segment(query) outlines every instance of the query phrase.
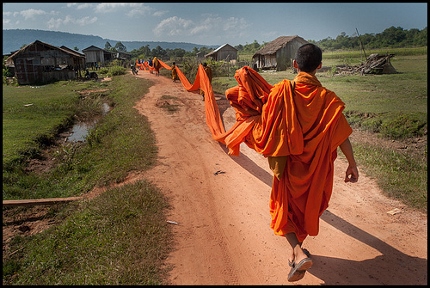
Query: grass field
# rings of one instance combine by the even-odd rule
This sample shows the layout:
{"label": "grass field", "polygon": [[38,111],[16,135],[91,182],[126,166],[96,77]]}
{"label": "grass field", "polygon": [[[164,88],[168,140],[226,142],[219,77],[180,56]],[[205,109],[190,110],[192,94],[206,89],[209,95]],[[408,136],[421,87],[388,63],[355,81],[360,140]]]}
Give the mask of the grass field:
{"label": "grass field", "polygon": [[[45,198],[73,196],[89,191],[94,187],[122,181],[129,171],[143,171],[154,165],[158,154],[154,135],[146,118],[139,115],[133,105],[151,86],[150,82],[127,75],[115,76],[111,82],[64,82],[38,87],[3,86],[3,199]],[[54,205],[49,214],[58,225],[34,236],[14,238],[7,253],[3,252],[3,285],[163,285],[167,268],[161,264],[169,253],[172,242],[164,214],[169,205],[162,193],[145,181],[140,182],[113,189],[90,202]],[[401,139],[427,134],[427,55],[411,53],[393,58],[392,64],[400,73],[391,75],[335,76],[325,72],[318,75],[322,84],[337,93],[344,100],[349,119],[354,126],[374,132],[376,136]],[[353,143],[357,160],[369,176],[375,178],[387,194],[427,213],[427,148],[421,157],[416,158],[400,152],[366,143]],[[99,114],[101,104],[106,102],[116,108],[101,119],[87,137],[87,144],[76,147],[64,146],[54,152],[59,164],[48,173],[39,175],[25,171],[27,159],[41,157],[43,148],[53,141],[57,133],[75,119],[89,117]],[[237,85],[233,76],[214,78],[213,87],[216,92],[224,93],[225,89]],[[283,79],[293,79],[295,75],[288,71],[261,73],[271,85]],[[346,57],[333,55],[326,60],[332,65]],[[106,91],[85,96],[77,92],[84,90]],[[347,56],[353,63],[360,53]]]}

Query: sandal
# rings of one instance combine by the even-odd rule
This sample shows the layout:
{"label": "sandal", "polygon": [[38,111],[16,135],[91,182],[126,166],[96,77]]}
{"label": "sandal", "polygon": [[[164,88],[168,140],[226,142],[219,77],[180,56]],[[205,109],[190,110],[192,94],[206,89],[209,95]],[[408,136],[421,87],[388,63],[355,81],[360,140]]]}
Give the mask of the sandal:
{"label": "sandal", "polygon": [[312,266],[313,262],[310,258],[311,254],[310,253],[306,248],[302,248],[303,252],[308,257],[302,260],[297,264],[293,261],[288,260],[288,265],[292,268],[289,273],[288,276],[288,281],[290,282],[294,282],[300,280],[304,277],[305,274],[307,269],[308,269]]}
{"label": "sandal", "polygon": [[299,263],[292,263],[293,266],[291,270],[288,275],[288,281],[290,282],[294,282],[302,279],[304,276],[306,272],[313,264],[312,260],[309,258],[304,258],[306,259],[302,259]]}
{"label": "sandal", "polygon": [[[302,248],[303,251],[307,256],[309,259],[311,256],[310,252],[305,248]],[[294,260],[292,261],[288,259],[288,265],[293,268],[294,266]]]}
{"label": "sandal", "polygon": [[309,259],[311,256],[310,252],[305,248],[302,248],[303,251],[307,256]]}

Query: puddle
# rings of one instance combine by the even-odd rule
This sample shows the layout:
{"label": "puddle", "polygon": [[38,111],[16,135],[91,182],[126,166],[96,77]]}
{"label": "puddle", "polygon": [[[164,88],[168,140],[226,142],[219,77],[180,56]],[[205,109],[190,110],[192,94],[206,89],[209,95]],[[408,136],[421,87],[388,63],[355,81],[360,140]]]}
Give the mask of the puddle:
{"label": "puddle", "polygon": [[[85,142],[87,136],[90,129],[94,127],[98,120],[94,120],[93,122],[85,123],[78,123],[73,126],[69,136],[67,137],[66,141],[69,142]],[[102,108],[103,112],[103,116],[109,112],[111,108],[107,103],[103,103]]]}
{"label": "puddle", "polygon": [[102,107],[103,115],[107,114],[110,110],[111,108],[107,103],[103,103]]}
{"label": "puddle", "polygon": [[88,134],[88,131],[96,124],[96,120],[93,124],[79,123],[81,124],[75,124],[72,129],[70,136],[67,139],[68,142],[85,142],[85,139]]}

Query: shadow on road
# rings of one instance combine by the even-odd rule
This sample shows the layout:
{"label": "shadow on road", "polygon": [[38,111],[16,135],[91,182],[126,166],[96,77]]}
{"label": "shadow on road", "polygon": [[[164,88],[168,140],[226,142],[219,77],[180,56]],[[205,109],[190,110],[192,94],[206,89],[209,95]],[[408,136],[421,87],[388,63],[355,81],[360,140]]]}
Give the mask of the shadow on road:
{"label": "shadow on road", "polygon": [[[320,218],[338,230],[375,249],[383,254],[372,259],[362,261],[358,261],[324,256],[312,255],[315,264],[308,272],[320,279],[327,285],[427,285],[427,259],[423,259],[416,257],[412,257],[403,253],[374,236],[344,220],[328,210],[326,210]],[[266,184],[271,188],[273,176],[242,153],[238,156],[234,156],[231,158],[243,168]],[[220,144],[223,150],[228,154],[228,150],[224,145]]]}
{"label": "shadow on road", "polygon": [[403,253],[372,235],[353,225],[327,210],[326,210],[320,218],[325,221],[340,231],[370,246],[379,251],[382,255],[363,261],[358,261],[314,255],[311,256],[315,264],[308,272],[324,281],[326,285],[404,285],[427,285],[427,259],[423,259],[416,257],[412,257]]}
{"label": "shadow on road", "polygon": [[[265,170],[258,165],[252,160],[242,153],[241,153],[237,156],[231,156],[232,161],[233,160],[240,165],[243,169],[247,171],[257,178],[270,187],[272,186],[272,184],[273,176]],[[228,153],[228,148],[223,144],[219,143],[221,148],[224,150],[227,155]]]}

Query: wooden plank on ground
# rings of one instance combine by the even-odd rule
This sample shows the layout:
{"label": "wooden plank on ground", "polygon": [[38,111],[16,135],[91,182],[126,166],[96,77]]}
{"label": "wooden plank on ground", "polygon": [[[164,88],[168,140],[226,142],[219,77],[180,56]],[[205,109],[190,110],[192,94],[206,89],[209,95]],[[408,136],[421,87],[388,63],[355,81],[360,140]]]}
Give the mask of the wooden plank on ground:
{"label": "wooden plank on ground", "polygon": [[80,200],[83,198],[81,197],[68,197],[66,198],[55,198],[35,199],[31,199],[11,200],[3,200],[3,206],[17,206],[22,205],[26,206],[39,205],[50,205],[59,203],[64,202],[68,202],[73,201]]}

